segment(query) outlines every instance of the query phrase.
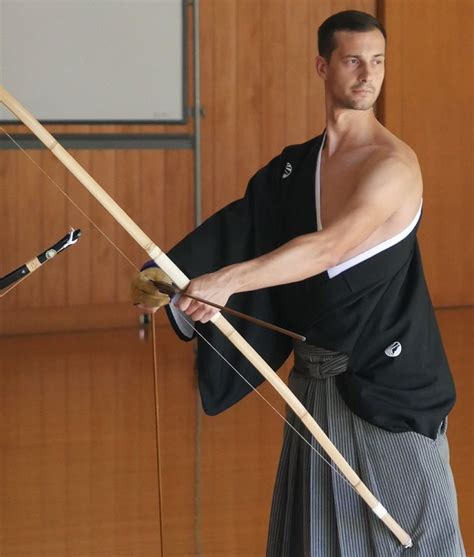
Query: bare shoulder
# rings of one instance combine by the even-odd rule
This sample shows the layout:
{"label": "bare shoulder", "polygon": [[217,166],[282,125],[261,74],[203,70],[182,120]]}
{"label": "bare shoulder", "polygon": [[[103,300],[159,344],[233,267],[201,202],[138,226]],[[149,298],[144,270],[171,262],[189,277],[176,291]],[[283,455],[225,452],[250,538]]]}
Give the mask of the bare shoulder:
{"label": "bare shoulder", "polygon": [[362,196],[368,199],[378,199],[380,203],[388,203],[394,210],[370,239],[365,247],[369,247],[387,239],[404,230],[413,220],[419,210],[423,195],[423,184],[420,166],[415,152],[411,147],[384,128],[385,132],[370,156],[366,161],[364,172],[361,178]]}
{"label": "bare shoulder", "polygon": [[392,192],[400,201],[398,213],[402,220],[406,220],[406,214],[412,214],[415,208],[419,207],[423,192],[422,174],[416,153],[411,147],[384,128],[384,132],[377,139],[361,170],[360,183],[363,189],[368,190],[381,189]]}
{"label": "bare shoulder", "polygon": [[[350,153],[358,164],[352,165],[347,181],[352,182],[352,189],[345,203],[341,203],[338,217],[333,219],[333,233],[345,237],[346,231],[350,229],[350,249],[344,252],[343,261],[360,254],[388,240],[392,239],[412,226],[419,214],[422,197],[422,183],[420,167],[414,150],[381,126],[379,132],[375,133],[368,142],[359,145]],[[360,230],[360,236],[355,244],[355,230]],[[326,226],[326,231],[331,230],[330,226]]]}
{"label": "bare shoulder", "polygon": [[421,171],[418,159],[414,150],[407,144],[390,132],[385,129],[383,134],[377,141],[376,145],[367,161],[366,172],[371,170],[383,172],[388,171],[396,171],[400,173],[401,177],[405,179],[410,177],[414,180],[421,179]]}

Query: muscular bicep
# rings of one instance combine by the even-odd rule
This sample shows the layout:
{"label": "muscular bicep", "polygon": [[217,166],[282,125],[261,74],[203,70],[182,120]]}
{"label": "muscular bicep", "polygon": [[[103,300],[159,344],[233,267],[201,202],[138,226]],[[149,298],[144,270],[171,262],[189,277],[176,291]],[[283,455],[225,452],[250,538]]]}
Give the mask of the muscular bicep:
{"label": "muscular bicep", "polygon": [[319,234],[323,236],[333,257],[334,265],[344,260],[344,256],[362,244],[383,225],[406,205],[410,198],[421,197],[421,191],[418,191],[420,182],[419,178],[419,170],[417,165],[410,165],[398,157],[389,157],[367,169],[359,178],[351,195],[335,219]]}

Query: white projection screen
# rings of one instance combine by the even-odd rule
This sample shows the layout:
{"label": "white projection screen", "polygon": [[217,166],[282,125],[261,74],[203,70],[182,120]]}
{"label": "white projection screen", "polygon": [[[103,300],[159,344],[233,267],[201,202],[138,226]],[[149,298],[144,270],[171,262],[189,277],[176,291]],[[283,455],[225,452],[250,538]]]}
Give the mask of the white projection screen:
{"label": "white projection screen", "polygon": [[[186,119],[185,102],[186,92],[185,0],[0,0],[0,83],[16,97],[42,122],[75,123],[183,123]],[[7,122],[15,120],[2,106],[0,113],[0,121]]]}

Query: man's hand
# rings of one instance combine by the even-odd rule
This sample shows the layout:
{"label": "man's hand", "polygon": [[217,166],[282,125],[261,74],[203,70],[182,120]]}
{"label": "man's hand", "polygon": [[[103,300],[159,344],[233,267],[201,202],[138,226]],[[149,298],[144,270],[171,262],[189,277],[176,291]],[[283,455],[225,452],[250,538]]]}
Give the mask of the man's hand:
{"label": "man's hand", "polygon": [[[186,289],[186,293],[211,301],[220,305],[225,306],[229,298],[234,292],[229,267],[216,272],[204,275],[192,280]],[[195,321],[206,323],[220,310],[182,295],[174,305],[189,316]]]}

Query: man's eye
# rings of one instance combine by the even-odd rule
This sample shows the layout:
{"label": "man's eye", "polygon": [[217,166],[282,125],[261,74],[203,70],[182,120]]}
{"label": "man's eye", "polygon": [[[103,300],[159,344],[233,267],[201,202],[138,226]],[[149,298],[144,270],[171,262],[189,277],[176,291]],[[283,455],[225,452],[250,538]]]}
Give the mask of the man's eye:
{"label": "man's eye", "polygon": [[350,63],[358,63],[358,59],[354,58],[352,59],[350,59]]}

